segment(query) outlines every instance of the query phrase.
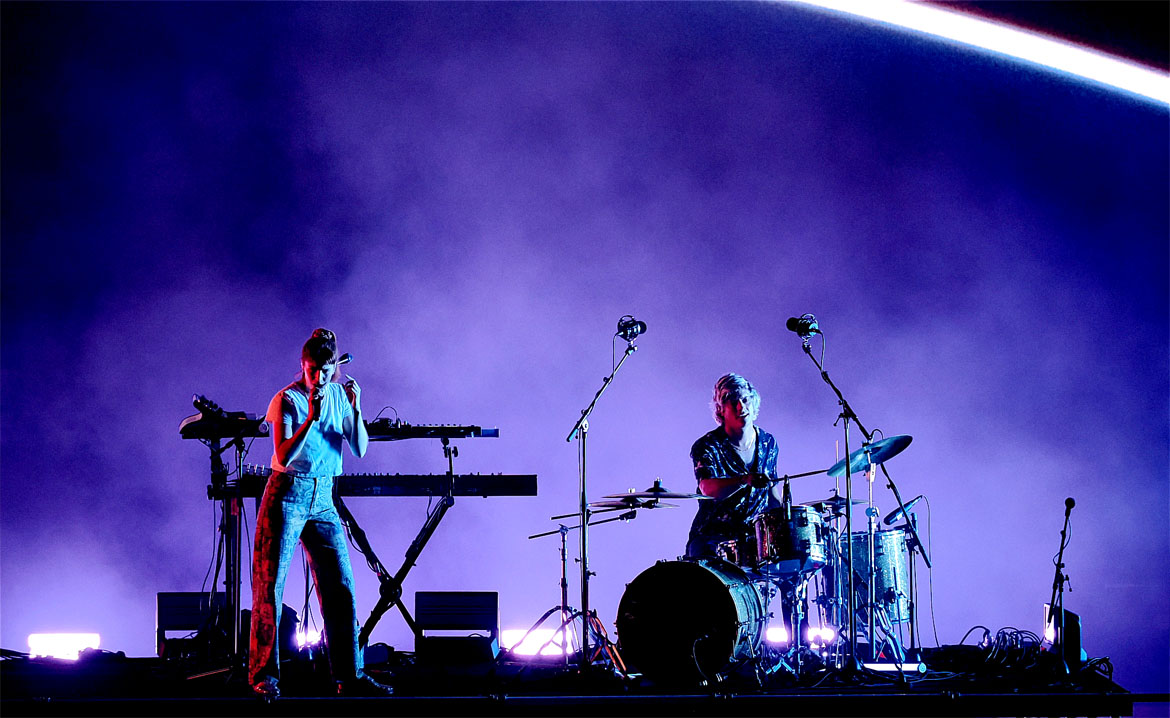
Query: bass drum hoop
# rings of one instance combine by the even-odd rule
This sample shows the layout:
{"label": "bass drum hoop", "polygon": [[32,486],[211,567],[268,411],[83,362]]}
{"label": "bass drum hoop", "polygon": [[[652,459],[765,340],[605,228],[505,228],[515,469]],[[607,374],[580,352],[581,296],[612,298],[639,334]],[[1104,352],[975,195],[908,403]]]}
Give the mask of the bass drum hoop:
{"label": "bass drum hoop", "polygon": [[620,602],[615,623],[620,651],[624,661],[656,682],[693,684],[711,680],[726,671],[732,664],[759,655],[765,617],[761,593],[742,569],[722,559],[686,559],[674,561],[660,561],[640,574],[628,584]]}

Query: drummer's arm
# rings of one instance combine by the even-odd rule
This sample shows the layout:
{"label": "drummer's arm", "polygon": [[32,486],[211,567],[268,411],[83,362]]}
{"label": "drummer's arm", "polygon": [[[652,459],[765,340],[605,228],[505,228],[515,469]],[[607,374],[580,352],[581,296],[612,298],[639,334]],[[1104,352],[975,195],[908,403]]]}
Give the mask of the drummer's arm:
{"label": "drummer's arm", "polygon": [[741,486],[749,482],[750,476],[733,476],[729,477],[708,478],[700,479],[698,484],[700,491],[703,495],[709,496],[721,500],[725,498]]}

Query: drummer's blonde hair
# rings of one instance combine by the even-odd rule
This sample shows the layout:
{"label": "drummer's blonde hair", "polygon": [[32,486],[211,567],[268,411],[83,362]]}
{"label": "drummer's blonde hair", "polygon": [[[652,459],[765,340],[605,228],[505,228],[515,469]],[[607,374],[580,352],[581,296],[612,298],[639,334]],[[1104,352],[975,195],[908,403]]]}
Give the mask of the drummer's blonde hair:
{"label": "drummer's blonde hair", "polygon": [[723,422],[720,412],[721,400],[726,393],[733,393],[737,396],[746,400],[753,417],[758,416],[761,400],[760,395],[751,383],[744,377],[735,373],[728,373],[715,382],[713,397],[713,409],[716,420],[721,426]]}

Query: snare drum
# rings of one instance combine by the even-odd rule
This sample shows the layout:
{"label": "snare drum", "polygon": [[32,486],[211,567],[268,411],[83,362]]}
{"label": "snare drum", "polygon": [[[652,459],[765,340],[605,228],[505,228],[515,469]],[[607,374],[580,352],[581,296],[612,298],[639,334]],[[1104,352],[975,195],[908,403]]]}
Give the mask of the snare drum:
{"label": "snare drum", "polygon": [[769,510],[758,515],[753,521],[758,556],[756,569],[763,574],[777,575],[812,573],[827,564],[827,532],[822,515],[811,507],[796,505],[787,510],[782,507]]}
{"label": "snare drum", "polygon": [[752,569],[758,564],[758,555],[755,535],[745,535],[738,538],[720,542],[715,549],[716,555],[721,559],[745,569]]}

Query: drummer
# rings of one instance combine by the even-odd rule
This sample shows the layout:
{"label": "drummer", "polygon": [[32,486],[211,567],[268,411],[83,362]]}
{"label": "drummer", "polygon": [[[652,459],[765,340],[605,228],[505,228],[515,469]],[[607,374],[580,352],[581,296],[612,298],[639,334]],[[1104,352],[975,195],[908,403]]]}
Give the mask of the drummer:
{"label": "drummer", "polygon": [[691,452],[699,492],[715,500],[700,502],[688,537],[686,556],[694,558],[717,558],[719,544],[729,541],[745,541],[752,533],[751,519],[768,506],[769,480],[776,477],[778,450],[774,436],[755,425],[761,401],[759,393],[746,378],[730,372],[716,382],[713,395],[714,417],[720,425],[694,442]]}

